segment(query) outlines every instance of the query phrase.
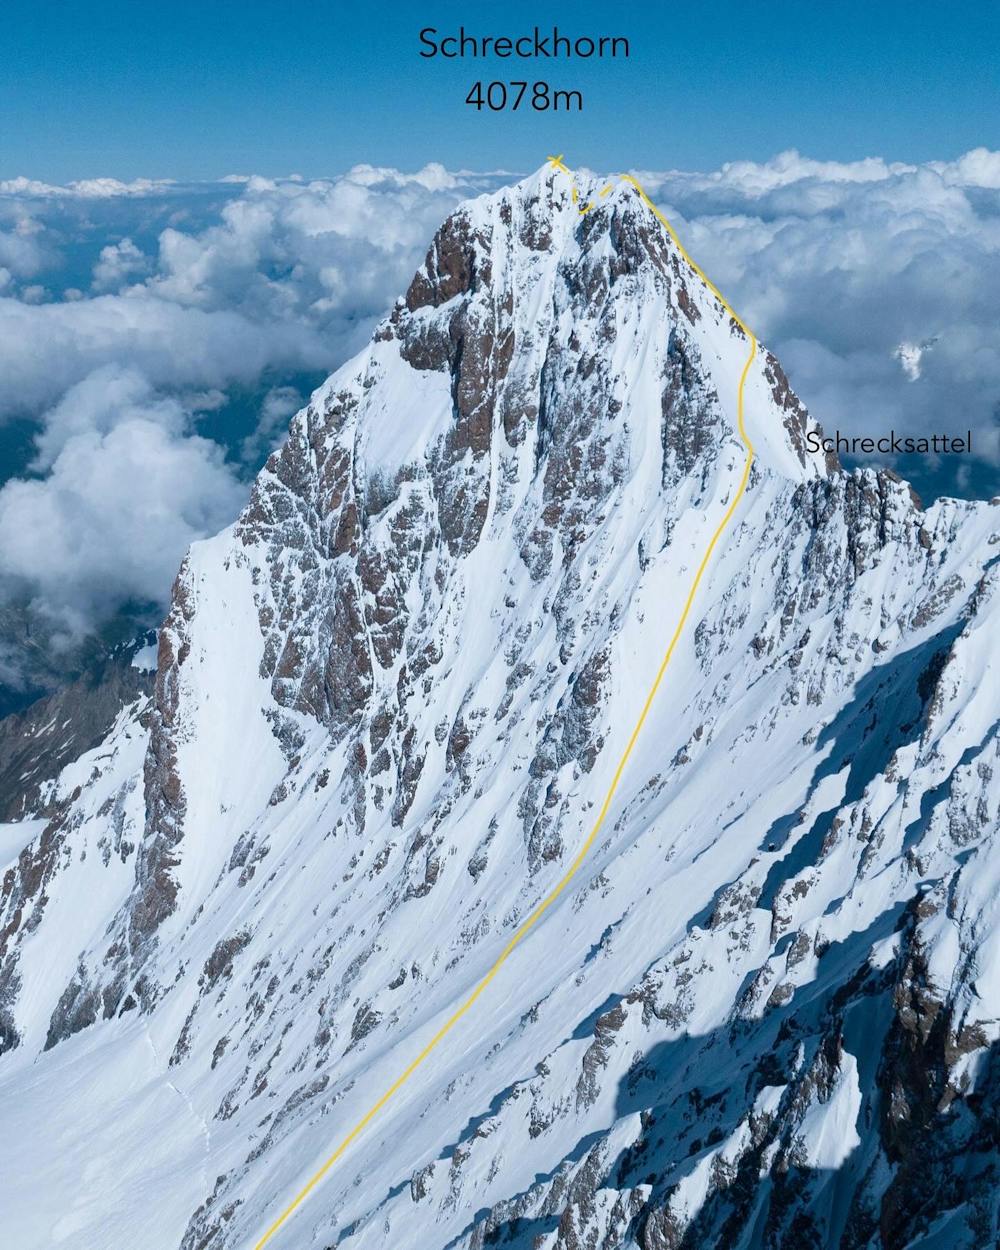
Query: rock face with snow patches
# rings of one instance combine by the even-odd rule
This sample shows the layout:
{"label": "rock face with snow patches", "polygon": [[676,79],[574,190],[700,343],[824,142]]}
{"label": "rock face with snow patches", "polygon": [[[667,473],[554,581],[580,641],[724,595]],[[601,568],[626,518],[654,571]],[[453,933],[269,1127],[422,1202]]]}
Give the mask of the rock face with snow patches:
{"label": "rock face with snow patches", "polygon": [[[155,693],[127,703],[105,738],[44,785],[29,819],[0,826],[0,1168],[4,1243],[19,1250],[70,1244],[77,1250],[233,1250],[250,1246],[489,969],[519,923],[565,871],[593,823],[707,544],[737,489],[746,454],[736,432],[736,385],[751,345],[626,182],[581,217],[564,175],[548,171],[456,211],[368,348],[317,391],[259,477],[247,508],[232,529],[193,547],[178,575],[159,646]],[[458,1025],[340,1159],[269,1246],[626,1248],[983,1247],[998,1238],[999,775],[996,684],[998,509],[944,499],[926,511],[893,474],[845,471],[804,449],[811,422],[773,357],[758,348],[746,379],[746,425],[757,452],[747,491],[716,552],[605,825],[585,864]]]}

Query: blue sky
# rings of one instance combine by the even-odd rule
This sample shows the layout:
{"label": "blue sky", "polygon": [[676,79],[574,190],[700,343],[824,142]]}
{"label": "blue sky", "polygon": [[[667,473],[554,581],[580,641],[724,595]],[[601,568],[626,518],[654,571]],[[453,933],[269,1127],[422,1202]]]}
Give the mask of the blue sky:
{"label": "blue sky", "polygon": [[[6,7],[3,22],[4,72],[0,81],[0,178],[21,174],[58,182],[87,176],[209,178],[233,172],[327,174],[362,161],[412,169],[433,158],[453,167],[533,169],[553,146],[594,167],[711,168],[733,158],[763,159],[789,147],[823,158],[845,160],[876,154],[899,160],[947,159],[975,146],[1000,147],[1000,6],[989,2],[934,4],[921,0],[664,4],[621,6],[592,3],[492,6],[408,1],[381,6],[294,0],[215,0],[211,3],[40,0]],[[417,37],[422,26],[453,30],[461,23],[476,33],[505,34],[557,22],[566,32],[627,35],[633,48],[629,62],[444,62],[420,60]],[[469,86],[478,76],[515,78],[523,74],[584,91],[582,115],[478,114],[462,103]]]}

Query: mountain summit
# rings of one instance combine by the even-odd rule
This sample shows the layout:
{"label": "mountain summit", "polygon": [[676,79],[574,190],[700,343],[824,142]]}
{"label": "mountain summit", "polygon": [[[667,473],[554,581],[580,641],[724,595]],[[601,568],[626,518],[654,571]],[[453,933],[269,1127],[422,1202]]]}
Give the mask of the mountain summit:
{"label": "mountain summit", "polygon": [[[549,169],[455,211],[369,346],[316,392],[266,466],[234,527],[190,549],[160,635],[155,694],[124,706],[108,737],[43,785],[33,816],[16,826],[0,900],[0,1175],[19,1178],[2,1215],[10,1246],[216,1250],[250,1247],[491,968],[518,926],[565,872],[594,821],[708,544],[736,493],[745,462],[735,397],[751,344],[629,183],[578,182],[582,216],[565,175]],[[746,376],[745,422],[756,453],[746,493],[712,557],[670,667],[592,853],[468,1012],[268,1244],[279,1247],[737,1247],[981,1247],[997,1237],[998,762],[991,645],[997,629],[996,508],[944,499],[926,512],[893,474],[843,469],[805,450],[812,421],[767,350],[757,349]]]}

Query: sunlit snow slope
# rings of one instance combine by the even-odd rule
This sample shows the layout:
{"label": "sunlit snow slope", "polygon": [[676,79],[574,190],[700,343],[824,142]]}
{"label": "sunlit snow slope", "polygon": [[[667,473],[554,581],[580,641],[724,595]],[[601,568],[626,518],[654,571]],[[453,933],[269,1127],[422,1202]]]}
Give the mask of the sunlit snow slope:
{"label": "sunlit snow slope", "polygon": [[[189,553],[160,640],[155,698],[126,707],[105,742],[66,768],[23,826],[4,826],[0,967],[0,1227],[15,1250],[247,1249],[493,963],[518,923],[561,875],[589,829],[676,622],[696,565],[734,494],[745,460],[736,429],[736,386],[749,343],[626,183],[581,218],[562,175],[548,171],[460,209],[438,231],[424,265],[365,350],[319,389],[263,472],[237,525]],[[997,1239],[998,800],[996,507],[943,500],[927,512],[892,474],[844,471],[805,452],[806,415],[773,357],[758,349],[746,386],[746,420],[757,454],[747,493],[715,556],[604,830],[588,861],[478,1002],[270,1243],[274,1247],[625,1247],[981,1247]]]}

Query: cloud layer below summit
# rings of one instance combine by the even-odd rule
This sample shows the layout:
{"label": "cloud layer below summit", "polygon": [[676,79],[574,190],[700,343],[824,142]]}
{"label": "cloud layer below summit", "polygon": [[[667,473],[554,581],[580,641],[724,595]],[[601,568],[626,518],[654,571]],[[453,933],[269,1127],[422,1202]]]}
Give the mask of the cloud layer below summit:
{"label": "cloud layer below summit", "polygon": [[[0,428],[7,479],[0,489],[0,602],[28,601],[70,638],[80,636],[131,600],[162,602],[187,543],[231,520],[247,491],[247,480],[310,384],[356,351],[420,262],[434,228],[458,201],[513,180],[507,175],[454,173],[433,164],[413,175],[363,166],[328,181],[235,177],[209,184],[94,179],[59,188],[21,178],[0,182]],[[641,180],[704,267],[784,363],[794,385],[826,427],[850,434],[973,430],[979,470],[995,477],[1000,396],[1000,154],[979,149],[951,162],[912,166],[871,160],[839,165],[785,153],[766,163],[736,162],[710,173],[640,171]]]}
{"label": "cloud layer below summit", "polygon": [[[953,162],[912,166],[868,160],[846,165],[811,161],[789,152],[764,165],[737,162],[714,174],[648,174],[649,190],[673,215],[694,253],[782,361],[794,385],[827,429],[856,435],[954,433],[971,428],[982,468],[997,469],[1000,379],[1000,154],[978,149]],[[962,488],[960,471],[949,485]]]}

